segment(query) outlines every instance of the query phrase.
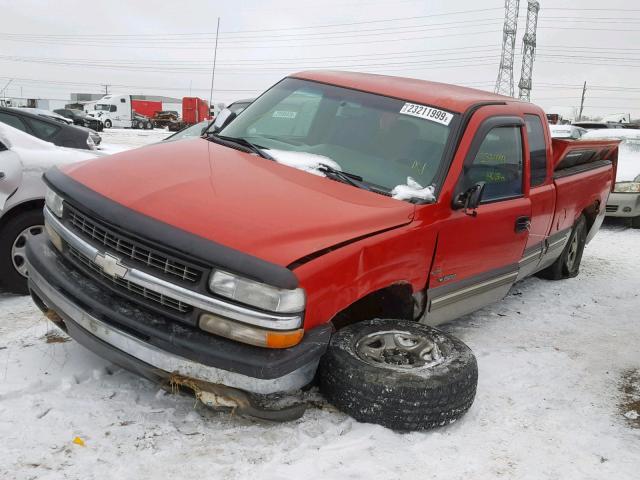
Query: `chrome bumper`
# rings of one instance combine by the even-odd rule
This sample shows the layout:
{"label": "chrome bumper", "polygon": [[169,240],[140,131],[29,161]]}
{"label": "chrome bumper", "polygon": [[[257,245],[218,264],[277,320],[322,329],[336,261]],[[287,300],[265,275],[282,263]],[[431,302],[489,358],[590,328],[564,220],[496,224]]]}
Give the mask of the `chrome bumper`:
{"label": "chrome bumper", "polygon": [[81,308],[52,286],[33,266],[29,263],[29,283],[33,290],[41,296],[41,300],[63,318],[65,322],[71,321],[86,332],[110,346],[119,353],[128,355],[156,369],[169,374],[175,374],[201,381],[235,388],[258,394],[267,394],[297,390],[312,381],[318,364],[318,360],[309,363],[281,377],[272,379],[260,379],[201,364],[165,351],[153,346],[126,332],[116,328],[100,320]]}

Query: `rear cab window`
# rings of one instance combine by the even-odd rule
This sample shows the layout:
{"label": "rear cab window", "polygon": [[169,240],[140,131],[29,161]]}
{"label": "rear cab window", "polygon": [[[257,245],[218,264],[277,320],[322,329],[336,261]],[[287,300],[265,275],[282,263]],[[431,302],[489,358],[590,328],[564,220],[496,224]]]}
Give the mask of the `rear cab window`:
{"label": "rear cab window", "polygon": [[545,182],[547,175],[547,154],[546,143],[542,121],[539,116],[531,114],[525,114],[525,123],[528,137],[530,160],[530,186],[533,187],[541,185]]}

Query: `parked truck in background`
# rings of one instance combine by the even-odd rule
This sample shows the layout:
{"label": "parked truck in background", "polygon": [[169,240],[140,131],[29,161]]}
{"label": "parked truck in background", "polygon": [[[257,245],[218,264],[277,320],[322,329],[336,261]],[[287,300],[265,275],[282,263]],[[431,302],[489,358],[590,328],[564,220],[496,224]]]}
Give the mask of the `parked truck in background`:
{"label": "parked truck in background", "polygon": [[132,95],[114,94],[106,95],[93,106],[94,110],[88,110],[87,114],[102,121],[104,128],[116,127],[150,129],[154,127],[150,119],[155,113],[163,110],[163,103],[160,101],[138,100],[133,98]]}
{"label": "parked truck in background", "polygon": [[167,124],[170,131],[179,131],[183,129],[207,120],[211,119],[208,102],[206,100],[196,97],[184,97],[182,101],[182,118],[178,121]]}
{"label": "parked truck in background", "polygon": [[348,72],[301,72],[278,82],[236,117],[227,109],[201,137],[158,144],[100,159],[50,170],[44,176],[49,188],[44,213],[47,235],[35,236],[27,245],[29,285],[34,301],[53,322],[90,349],[138,373],[189,388],[207,405],[235,406],[238,413],[276,420],[302,413],[288,404],[276,411],[264,409],[266,395],[297,390],[316,379],[326,400],[357,419],[407,431],[449,424],[469,410],[475,396],[478,375],[476,359],[462,341],[433,327],[502,299],[516,281],[535,274],[553,281],[577,276],[585,244],[598,232],[615,179],[619,140],[560,140],[551,138],[544,111],[533,104],[477,90],[425,81]]}

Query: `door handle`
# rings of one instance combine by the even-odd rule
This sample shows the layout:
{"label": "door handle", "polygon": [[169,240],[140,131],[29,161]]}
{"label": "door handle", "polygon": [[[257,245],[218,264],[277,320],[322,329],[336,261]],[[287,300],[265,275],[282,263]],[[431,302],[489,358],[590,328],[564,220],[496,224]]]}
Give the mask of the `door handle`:
{"label": "door handle", "polygon": [[530,217],[525,216],[521,216],[516,219],[515,226],[515,231],[516,233],[520,233],[525,231],[529,231],[531,225],[531,221]]}

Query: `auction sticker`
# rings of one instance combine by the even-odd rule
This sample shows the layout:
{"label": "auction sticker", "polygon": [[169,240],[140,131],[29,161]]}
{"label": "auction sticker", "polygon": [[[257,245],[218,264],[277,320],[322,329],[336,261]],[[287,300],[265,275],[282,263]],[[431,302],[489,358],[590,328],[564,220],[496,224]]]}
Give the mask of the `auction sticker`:
{"label": "auction sticker", "polygon": [[453,117],[451,113],[427,106],[409,103],[405,103],[399,113],[414,116],[445,125],[449,125]]}

